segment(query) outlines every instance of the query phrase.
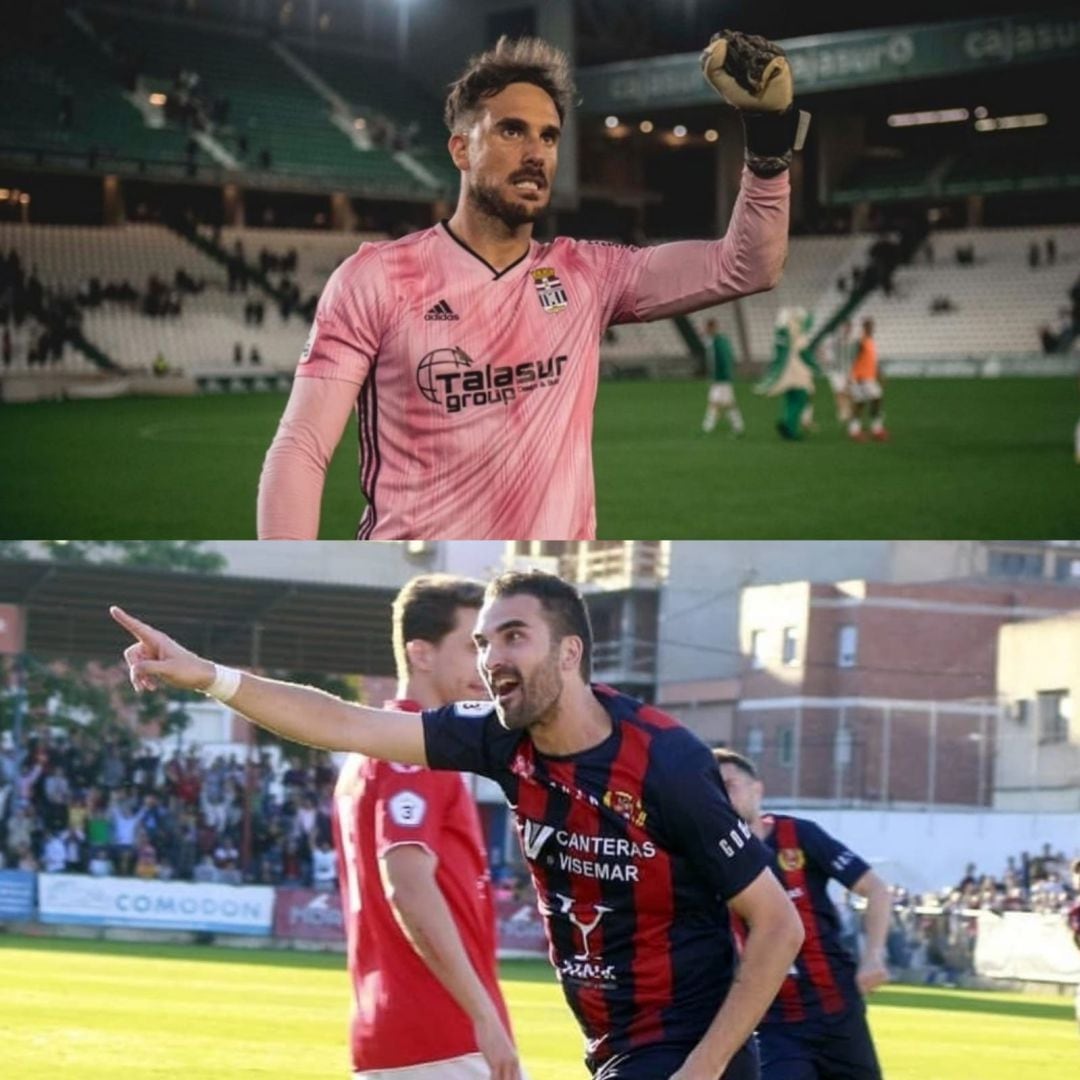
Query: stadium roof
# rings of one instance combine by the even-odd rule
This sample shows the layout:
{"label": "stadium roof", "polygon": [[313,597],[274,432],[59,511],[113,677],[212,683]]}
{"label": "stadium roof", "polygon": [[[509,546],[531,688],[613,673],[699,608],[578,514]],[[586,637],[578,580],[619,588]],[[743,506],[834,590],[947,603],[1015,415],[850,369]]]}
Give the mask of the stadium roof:
{"label": "stadium roof", "polygon": [[0,602],[24,606],[26,613],[26,652],[37,656],[116,661],[131,638],[108,617],[108,605],[116,604],[161,629],[194,650],[223,663],[309,673],[393,675],[390,609],[395,589],[330,585],[166,571],[98,564],[72,564],[38,560],[0,559]]}

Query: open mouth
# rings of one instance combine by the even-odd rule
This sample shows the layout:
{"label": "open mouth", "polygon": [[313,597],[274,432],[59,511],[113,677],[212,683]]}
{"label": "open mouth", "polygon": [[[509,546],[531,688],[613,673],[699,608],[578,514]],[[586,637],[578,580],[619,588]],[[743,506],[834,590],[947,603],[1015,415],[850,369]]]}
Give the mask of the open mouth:
{"label": "open mouth", "polygon": [[492,678],[491,683],[491,689],[496,701],[505,706],[519,690],[521,685],[521,679],[515,675],[507,674],[501,674]]}

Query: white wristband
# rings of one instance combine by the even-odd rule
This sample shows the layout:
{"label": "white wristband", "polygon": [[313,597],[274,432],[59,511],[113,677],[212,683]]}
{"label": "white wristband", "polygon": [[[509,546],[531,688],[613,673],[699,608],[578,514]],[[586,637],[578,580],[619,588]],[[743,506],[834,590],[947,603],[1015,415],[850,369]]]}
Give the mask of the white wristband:
{"label": "white wristband", "polygon": [[206,695],[214,698],[224,703],[228,703],[235,695],[239,688],[241,680],[241,672],[237,669],[215,664],[215,677],[211,685],[203,691]]}

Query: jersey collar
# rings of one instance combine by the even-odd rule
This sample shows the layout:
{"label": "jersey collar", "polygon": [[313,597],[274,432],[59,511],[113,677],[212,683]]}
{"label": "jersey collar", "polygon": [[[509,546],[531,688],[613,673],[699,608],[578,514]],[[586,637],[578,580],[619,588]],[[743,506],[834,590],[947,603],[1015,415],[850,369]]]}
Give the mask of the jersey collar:
{"label": "jersey collar", "polygon": [[486,268],[493,276],[492,280],[498,280],[520,265],[531,254],[534,242],[530,239],[529,245],[523,254],[516,260],[500,271],[493,266],[473,249],[463,240],[454,233],[450,227],[448,219],[441,219],[440,224],[441,229],[445,236],[451,240]]}
{"label": "jersey collar", "polygon": [[417,702],[411,699],[404,698],[402,699],[389,699],[385,701],[383,707],[388,710],[403,712],[414,712],[418,713],[423,711],[423,707]]}

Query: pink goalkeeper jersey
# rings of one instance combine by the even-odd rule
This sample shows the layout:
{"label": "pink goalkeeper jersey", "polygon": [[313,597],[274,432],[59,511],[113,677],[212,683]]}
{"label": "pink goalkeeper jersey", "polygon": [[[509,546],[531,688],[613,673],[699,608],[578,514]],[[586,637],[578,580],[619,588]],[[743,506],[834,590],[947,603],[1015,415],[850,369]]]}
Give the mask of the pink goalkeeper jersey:
{"label": "pink goalkeeper jersey", "polygon": [[[498,273],[443,224],[395,241],[366,243],[328,281],[296,376],[333,381],[334,391],[355,400],[359,425],[360,483],[368,505],[358,528],[359,539],[495,538],[588,539],[595,535],[596,518],[591,446],[601,336],[608,325],[670,317],[770,288],[777,282],[787,253],[789,176],[761,179],[746,171],[727,235],[720,240],[680,242],[646,248],[560,238],[548,243],[533,242],[520,260]],[[275,494],[259,512],[262,538],[296,537],[296,509],[316,510],[322,492],[310,484],[310,440],[291,436],[287,412],[264,467],[263,487]]]}

